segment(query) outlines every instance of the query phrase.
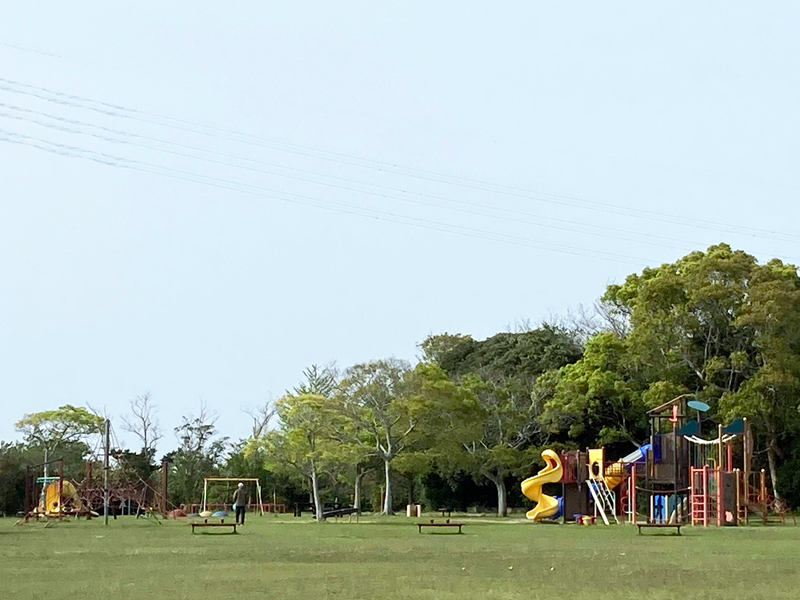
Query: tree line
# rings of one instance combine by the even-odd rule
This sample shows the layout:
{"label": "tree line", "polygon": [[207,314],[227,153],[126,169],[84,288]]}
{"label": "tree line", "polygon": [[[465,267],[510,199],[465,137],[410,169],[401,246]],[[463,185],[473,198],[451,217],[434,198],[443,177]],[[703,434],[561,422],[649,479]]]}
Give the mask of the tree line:
{"label": "tree line", "polygon": [[[796,267],[774,259],[762,265],[751,255],[722,244],[629,276],[623,283],[608,286],[592,311],[585,310],[558,323],[547,323],[478,340],[466,334],[433,334],[419,344],[420,356],[416,365],[393,357],[345,367],[311,365],[293,389],[254,411],[251,436],[233,443],[218,434],[213,417],[204,409],[175,428],[180,447],[169,455],[171,501],[197,502],[204,475],[259,476],[263,488],[289,502],[313,503],[321,521],[324,503],[333,501],[390,514],[401,505],[421,499],[431,505],[466,501],[496,508],[498,515],[506,515],[509,503],[521,502],[516,483],[539,467],[539,453],[544,447],[569,448],[641,444],[648,438],[646,410],[686,393],[710,405],[708,418],[722,422],[747,416],[756,434],[756,460],[767,469],[776,493],[793,505],[800,505],[800,452],[795,450],[800,436],[800,280]],[[66,406],[54,411],[25,416],[18,424],[24,441],[0,446],[0,509],[11,513],[21,465],[56,449],[69,458],[69,473],[79,473],[93,424],[91,411]],[[160,435],[149,395],[134,400],[124,426],[138,435],[143,447],[139,453],[129,452],[123,463],[145,480],[156,470],[155,445]]]}

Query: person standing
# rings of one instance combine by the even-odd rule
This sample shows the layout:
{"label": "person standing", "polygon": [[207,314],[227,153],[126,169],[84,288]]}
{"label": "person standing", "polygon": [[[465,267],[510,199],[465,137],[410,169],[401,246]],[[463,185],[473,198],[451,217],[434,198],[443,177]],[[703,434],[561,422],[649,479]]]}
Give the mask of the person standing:
{"label": "person standing", "polygon": [[236,490],[234,494],[234,503],[236,524],[244,525],[246,503],[247,501],[246,494],[243,483],[239,482]]}

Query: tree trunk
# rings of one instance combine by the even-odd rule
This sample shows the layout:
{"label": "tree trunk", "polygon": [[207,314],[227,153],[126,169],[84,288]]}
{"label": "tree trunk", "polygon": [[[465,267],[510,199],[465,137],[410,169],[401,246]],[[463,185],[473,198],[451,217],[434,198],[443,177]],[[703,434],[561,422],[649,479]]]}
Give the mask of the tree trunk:
{"label": "tree trunk", "polygon": [[414,476],[409,474],[408,479],[408,505],[414,505]]}
{"label": "tree trunk", "polygon": [[490,477],[491,481],[496,485],[497,490],[498,504],[497,515],[501,517],[507,516],[507,492],[504,479],[502,476],[498,475],[499,476]]}
{"label": "tree trunk", "polygon": [[384,499],[383,514],[389,515],[393,515],[392,504],[392,495],[390,477],[390,463],[389,459],[384,459],[385,469],[385,494]]}
{"label": "tree trunk", "polygon": [[364,474],[363,472],[357,472],[355,477],[354,494],[353,507],[358,510],[362,509],[361,508],[361,491]]}
{"label": "tree trunk", "polygon": [[778,500],[782,498],[778,490],[778,480],[776,455],[777,441],[776,436],[771,435],[768,444],[767,449],[768,465],[770,473],[770,478],[772,482],[773,494],[776,500]]}
{"label": "tree trunk", "polygon": [[312,472],[311,476],[313,495],[313,499],[315,507],[315,512],[317,523],[320,523],[324,521],[323,512],[323,506],[320,499],[317,476],[315,467],[312,463]]}

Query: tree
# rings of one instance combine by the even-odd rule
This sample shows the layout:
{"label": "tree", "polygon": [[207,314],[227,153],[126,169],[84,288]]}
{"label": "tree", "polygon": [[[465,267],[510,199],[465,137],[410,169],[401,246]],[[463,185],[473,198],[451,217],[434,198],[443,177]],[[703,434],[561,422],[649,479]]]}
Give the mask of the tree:
{"label": "tree", "polygon": [[411,366],[405,361],[394,359],[386,359],[356,365],[348,369],[339,387],[339,405],[352,430],[363,433],[360,438],[373,446],[375,454],[384,462],[384,499],[382,513],[392,515],[391,462],[409,447],[409,437],[417,426],[419,407],[416,399],[408,396],[404,384],[404,376]]}
{"label": "tree", "polygon": [[449,440],[459,439],[459,447],[454,450],[441,446],[436,463],[452,474],[461,471],[468,473],[478,482],[489,479],[497,490],[498,515],[504,516],[507,511],[506,477],[530,464],[527,448],[540,431],[536,408],[531,399],[531,388],[538,377],[547,370],[556,369],[579,359],[583,352],[576,334],[556,325],[544,324],[534,330],[525,324],[517,333],[501,333],[480,342],[464,336],[450,336],[443,339],[429,338],[422,346],[437,348],[436,360],[459,385],[471,400],[461,405],[471,407],[456,424]]}
{"label": "tree", "polygon": [[445,334],[430,335],[422,342],[418,346],[422,352],[421,360],[424,362],[434,362],[441,363],[441,360],[449,353],[464,345],[471,347],[471,342],[474,342],[473,338],[468,335],[443,333]]}
{"label": "tree", "polygon": [[338,372],[334,364],[323,366],[315,364],[303,370],[304,380],[294,388],[294,395],[316,394],[325,397],[331,397],[335,391],[338,378]]}
{"label": "tree", "polygon": [[437,461],[441,465],[449,465],[448,471],[453,472],[460,470],[469,473],[477,483],[486,478],[495,485],[497,492],[497,516],[507,516],[507,499],[506,478],[531,463],[526,450],[538,428],[528,387],[518,380],[511,378],[502,383],[487,382],[472,373],[461,379],[461,388],[466,397],[463,406],[469,408],[449,432],[444,433],[458,439],[461,447],[455,452],[448,452]]}
{"label": "tree", "polygon": [[142,445],[143,454],[155,456],[157,442],[162,436],[158,421],[155,416],[157,409],[153,403],[149,390],[143,394],[129,401],[132,415],[123,415],[121,419],[123,424],[122,428],[138,437]]}
{"label": "tree", "polygon": [[799,305],[800,283],[796,267],[774,260],[760,266],[754,257],[742,251],[735,251],[725,244],[718,244],[703,252],[693,252],[673,263],[630,275],[622,285],[609,286],[604,298],[630,317],[631,330],[625,341],[630,366],[636,377],[652,386],[660,382],[683,388],[709,404],[720,417],[750,416],[765,437],[771,478],[775,489],[779,489],[777,460],[782,452],[780,443],[797,431],[798,379],[800,375],[797,358],[800,348]]}
{"label": "tree", "polygon": [[201,403],[200,411],[197,417],[185,416],[181,425],[173,429],[180,443],[179,448],[165,457],[172,463],[170,482],[170,495],[176,503],[198,501],[202,492],[202,482],[204,477],[215,475],[221,465],[227,446],[227,437],[217,438],[217,430],[215,425],[217,418],[208,411],[205,405]]}
{"label": "tree", "polygon": [[319,478],[329,463],[336,444],[333,435],[338,426],[338,413],[334,410],[330,399],[318,394],[287,394],[275,403],[280,423],[279,429],[269,432],[259,440],[253,440],[247,448],[250,455],[258,449],[265,457],[265,466],[269,469],[281,470],[290,467],[310,481],[315,509],[316,520],[320,523],[324,520]]}
{"label": "tree", "polygon": [[60,446],[75,442],[82,442],[87,437],[93,434],[99,434],[102,430],[104,419],[81,407],[75,407],[71,405],[64,405],[57,409],[35,413],[27,414],[15,424],[16,430],[22,433],[25,443],[32,446],[40,446],[45,452],[46,460],[54,458],[55,452]]}
{"label": "tree", "polygon": [[253,408],[245,409],[244,412],[250,416],[252,420],[252,425],[251,438],[256,439],[260,438],[268,429],[271,422],[276,414],[276,408],[273,400],[267,400],[262,404]]}
{"label": "tree", "polygon": [[537,382],[532,393],[535,406],[541,407],[540,421],[547,432],[561,437],[562,441],[585,447],[625,440],[640,441],[646,433],[645,403],[642,396],[644,390],[626,368],[626,349],[624,341],[609,333],[601,333],[588,340],[583,358],[575,363],[543,375]]}
{"label": "tree", "polygon": [[791,439],[800,427],[800,329],[800,281],[795,268],[774,260],[754,272],[749,295],[737,319],[737,326],[752,331],[752,357],[742,354],[731,356],[732,368],[753,370],[753,374],[735,391],[727,391],[721,396],[719,408],[721,415],[729,419],[739,416],[747,416],[766,436],[768,465],[776,499],[781,497],[778,463],[778,456],[786,454],[781,449],[781,440]]}
{"label": "tree", "polygon": [[26,465],[29,464],[28,455],[28,448],[22,444],[12,444],[0,441],[0,512],[3,516],[15,514],[23,509]]}
{"label": "tree", "polygon": [[467,337],[454,343],[451,350],[441,353],[438,362],[449,375],[457,378],[468,373],[478,374],[486,381],[501,381],[507,377],[516,377],[530,385],[541,373],[577,361],[582,355],[582,347],[574,335],[561,327],[545,324],[536,329],[517,333],[501,333],[479,342]]}

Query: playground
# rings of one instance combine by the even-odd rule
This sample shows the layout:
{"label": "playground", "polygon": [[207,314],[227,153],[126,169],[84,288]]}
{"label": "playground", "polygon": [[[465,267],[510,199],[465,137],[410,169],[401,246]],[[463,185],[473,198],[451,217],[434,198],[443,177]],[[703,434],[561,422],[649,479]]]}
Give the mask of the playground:
{"label": "playground", "polygon": [[[618,458],[607,456],[605,448],[564,451],[542,450],[543,469],[520,482],[521,492],[532,504],[508,518],[443,510],[419,514],[417,505],[409,505],[407,516],[376,516],[345,507],[325,511],[326,523],[317,523],[307,511],[283,512],[285,504],[265,503],[258,478],[205,477],[201,502],[176,509],[165,497],[167,470],[163,468],[160,488],[141,481],[97,490],[90,475],[75,484],[62,477],[59,460],[53,475],[30,468],[26,477],[26,514],[21,520],[0,519],[0,570],[5,598],[43,598],[57,589],[86,597],[145,598],[254,598],[269,595],[283,599],[334,598],[392,598],[649,599],[796,598],[800,583],[800,529],[793,514],[776,503],[763,470],[752,470],[753,439],[747,419],[708,425],[702,438],[701,413],[709,407],[681,396],[648,412],[652,427],[649,442]],[[247,523],[237,528],[229,507],[230,487],[241,481],[250,505]],[[112,524],[96,516],[117,497],[122,510]]]}
{"label": "playground", "polygon": [[[331,522],[317,526],[311,519],[268,515],[250,518],[238,534],[191,534],[187,523],[170,519],[160,524],[125,516],[105,528],[101,519],[74,520],[49,526],[14,527],[14,519],[0,519],[0,572],[5,598],[46,598],[60,590],[85,598],[254,598],[273,597],[287,600],[317,598],[446,599],[450,598],[577,599],[769,598],[774,600],[795,598],[800,587],[800,528],[756,525],[736,528],[688,527],[682,536],[638,535],[634,526],[553,526],[524,523],[524,517],[503,520],[452,515],[467,524],[462,535],[418,533],[414,517],[362,518],[359,523]],[[422,518],[442,518],[431,513]]]}

